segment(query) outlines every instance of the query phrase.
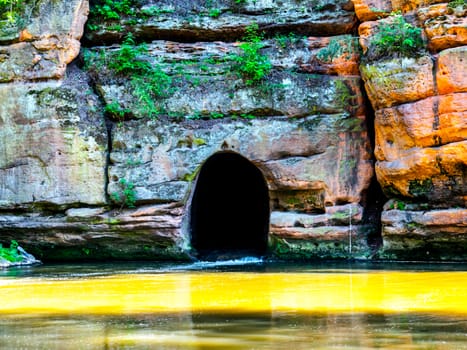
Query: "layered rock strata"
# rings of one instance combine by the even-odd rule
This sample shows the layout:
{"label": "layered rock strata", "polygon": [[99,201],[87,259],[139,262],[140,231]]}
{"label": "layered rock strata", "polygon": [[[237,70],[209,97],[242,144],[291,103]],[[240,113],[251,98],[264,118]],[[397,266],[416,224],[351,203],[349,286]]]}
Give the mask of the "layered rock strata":
{"label": "layered rock strata", "polygon": [[[465,123],[467,84],[463,67],[466,59],[465,3],[435,1],[341,0],[279,1],[273,0],[141,1],[119,11],[93,4],[79,59],[70,64],[77,57],[89,9],[88,0],[60,1],[37,0],[21,9],[21,21],[0,24],[0,243],[14,239],[42,260],[137,259],[190,259],[195,252],[191,246],[191,201],[198,176],[207,159],[220,151],[240,154],[260,170],[267,186],[271,213],[269,218],[268,255],[289,259],[338,258],[364,258],[375,257],[395,259],[466,260],[467,132]],[[411,54],[373,55],[374,39],[381,27],[393,23],[395,10],[413,27],[422,29],[423,47]],[[374,114],[376,176],[388,199],[382,215],[382,247],[368,245],[370,237],[378,232],[379,214],[367,199],[374,171],[371,140],[373,117],[362,88],[362,80]],[[358,26],[360,50],[354,34]]]}
{"label": "layered rock strata", "polygon": [[[369,98],[375,110],[375,149],[377,178],[385,193],[391,200],[386,206],[382,215],[383,245],[379,255],[386,258],[425,259],[465,259],[467,247],[465,243],[466,226],[467,178],[466,87],[465,62],[467,58],[465,31],[465,3],[434,4],[414,2],[410,5],[386,2],[379,3],[380,8],[386,12],[399,10],[406,14],[406,20],[412,19],[412,25],[422,28],[428,50],[421,50],[413,57],[381,58],[377,60],[366,60],[360,67]],[[367,5],[356,7],[358,16],[363,20],[376,20],[362,23],[359,28],[363,49],[368,50],[378,31],[390,21],[391,17],[379,20],[367,12],[370,2],[362,2]]]}
{"label": "layered rock strata", "polygon": [[[366,129],[366,117],[358,70],[358,52],[355,40],[349,35],[355,28],[356,18],[349,1],[286,3],[281,6],[271,1],[237,4],[230,1],[217,1],[209,6],[199,1],[178,6],[169,1],[157,5],[143,4],[122,15],[119,20],[90,17],[86,39],[89,49],[82,54],[92,82],[74,66],[64,81],[64,67],[76,56],[88,3],[83,1],[53,5],[43,1],[26,26],[3,47],[5,58],[0,66],[4,83],[2,119],[5,157],[3,171],[1,232],[4,239],[17,239],[43,259],[124,258],[187,258],[190,253],[189,203],[197,175],[204,162],[216,152],[235,152],[250,160],[262,173],[269,189],[271,211],[270,253],[284,257],[366,257],[371,255],[366,241],[368,228],[361,225],[364,197],[373,173],[370,145]],[[111,62],[126,45],[94,46],[122,42],[123,33],[132,33],[135,40],[148,42],[137,59],[146,62],[172,85],[156,100],[149,118],[131,74],[118,74]],[[230,41],[240,39],[250,24],[255,24],[270,35],[293,32],[257,44],[273,68],[261,82],[249,85],[235,71],[235,58],[242,55],[242,45]],[[128,189],[123,184],[131,184],[137,210],[124,209],[125,203],[110,211],[108,206]],[[310,239],[318,242],[322,237],[327,244],[308,244]],[[50,80],[30,86],[27,81]],[[38,23],[39,16],[49,19]],[[275,220],[287,214],[287,220]],[[13,81],[26,81],[25,86]],[[5,142],[14,136],[15,142]]]}

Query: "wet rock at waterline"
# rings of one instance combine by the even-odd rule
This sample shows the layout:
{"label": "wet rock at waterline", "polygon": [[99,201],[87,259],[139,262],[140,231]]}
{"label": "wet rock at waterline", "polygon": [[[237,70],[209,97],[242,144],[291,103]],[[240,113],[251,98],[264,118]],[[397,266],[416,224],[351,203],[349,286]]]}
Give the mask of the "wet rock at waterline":
{"label": "wet rock at waterline", "polygon": [[429,210],[427,203],[416,206],[411,206],[399,201],[393,201],[388,203],[382,216],[383,232],[383,247],[378,254],[382,258],[390,259],[427,260],[454,260],[465,261],[467,257],[465,248],[467,244],[466,234],[467,228],[467,210],[462,208]]}
{"label": "wet rock at waterline", "polygon": [[272,211],[271,216],[271,228],[270,232],[273,256],[283,259],[291,258],[296,259],[343,259],[347,258],[366,259],[370,258],[374,252],[369,247],[369,236],[373,233],[374,227],[363,222],[363,208],[357,203],[337,206],[327,207],[325,214],[312,215],[305,213]]}
{"label": "wet rock at waterline", "polygon": [[0,237],[6,241],[15,239],[30,252],[42,260],[47,261],[68,261],[113,259],[124,260],[188,260],[188,242],[180,235],[181,219],[183,212],[183,207],[176,203],[164,205],[144,206],[134,210],[118,211],[107,211],[103,208],[84,208],[68,209],[65,214],[41,215],[34,213],[18,215],[6,214],[0,215]]}
{"label": "wet rock at waterline", "polygon": [[0,257],[0,268],[4,268],[16,266],[26,266],[39,264],[42,263],[38,260],[32,255],[28,253],[23,249],[20,247],[18,247],[19,255],[20,253],[21,260],[13,262],[6,259],[4,259]]}

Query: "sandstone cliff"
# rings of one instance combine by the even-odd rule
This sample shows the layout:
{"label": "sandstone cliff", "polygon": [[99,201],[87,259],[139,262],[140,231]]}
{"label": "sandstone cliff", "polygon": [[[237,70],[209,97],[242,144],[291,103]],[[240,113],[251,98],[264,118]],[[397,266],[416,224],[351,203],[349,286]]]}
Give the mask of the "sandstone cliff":
{"label": "sandstone cliff", "polygon": [[[65,1],[35,0],[18,9],[20,21],[0,23],[0,243],[13,239],[42,259],[185,259],[196,253],[191,245],[193,216],[191,203],[201,168],[216,153],[238,153],[259,169],[267,186],[269,205],[268,254],[285,258],[316,258],[467,259],[466,111],[465,48],[465,4],[350,1],[342,0],[279,1],[267,0],[127,1],[91,2],[91,12],[87,0]],[[421,38],[407,52],[384,50],[374,42],[398,20]],[[383,199],[373,178],[375,169],[377,180],[389,201],[380,214]],[[235,215],[242,216],[241,207]]]}

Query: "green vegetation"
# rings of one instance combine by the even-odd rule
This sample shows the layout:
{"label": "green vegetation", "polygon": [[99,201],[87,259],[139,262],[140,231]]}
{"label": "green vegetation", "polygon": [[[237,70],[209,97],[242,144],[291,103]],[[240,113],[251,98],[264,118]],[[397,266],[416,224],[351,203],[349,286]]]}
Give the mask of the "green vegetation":
{"label": "green vegetation", "polygon": [[174,11],[173,9],[169,9],[161,8],[157,6],[151,6],[147,8],[146,8],[141,11],[141,15],[149,17],[155,17],[165,14],[173,13]]}
{"label": "green vegetation", "polygon": [[15,31],[19,28],[23,26],[24,22],[23,16],[24,8],[24,0],[0,0],[0,34],[8,32],[10,29]]}
{"label": "green vegetation", "polygon": [[23,1],[21,0],[0,0],[0,20],[5,21],[5,20],[9,22],[15,22],[19,12],[22,10],[23,6]]}
{"label": "green vegetation", "polygon": [[[107,67],[115,73],[116,77],[130,77],[130,93],[133,97],[134,104],[139,115],[154,118],[163,113],[163,109],[160,105],[160,100],[169,96],[174,90],[172,77],[167,74],[157,65],[152,65],[147,59],[148,48],[145,44],[137,45],[132,36],[128,33],[119,50],[106,57],[105,54],[98,54],[87,51],[84,55],[85,65],[85,69],[97,71],[104,66],[104,62],[108,62]],[[131,110],[122,106],[119,102],[113,101],[104,108],[108,115],[120,121],[124,120],[126,116],[132,114]]]}
{"label": "green vegetation", "polygon": [[406,209],[406,204],[403,202],[399,200],[394,200],[389,207],[389,209],[394,209],[401,210],[401,211]]}
{"label": "green vegetation", "polygon": [[407,22],[401,13],[393,13],[388,19],[389,21],[380,23],[377,28],[377,32],[370,40],[368,50],[366,54],[366,58],[372,60],[388,57],[419,57],[425,50],[425,46],[421,34],[421,29]]}
{"label": "green vegetation", "polygon": [[122,108],[118,102],[113,102],[111,103],[106,105],[105,108],[105,112],[117,119],[121,121],[123,121],[126,114],[132,113],[130,109],[128,109]]}
{"label": "green vegetation", "polygon": [[209,17],[216,18],[220,16],[221,12],[221,10],[217,8],[213,8],[215,9],[210,9],[209,14],[208,12]]}
{"label": "green vegetation", "polygon": [[121,209],[124,207],[131,208],[135,208],[136,198],[136,194],[135,185],[131,182],[125,179],[126,178],[122,178],[118,181],[121,189],[120,192],[113,192],[111,195],[111,200],[115,203],[121,205]]}
{"label": "green vegetation", "polygon": [[151,6],[141,9],[140,8],[140,2],[137,0],[95,0],[92,5],[91,3],[89,20],[87,24],[88,29],[92,31],[97,30],[102,27],[102,20],[107,21],[122,21],[120,23],[109,26],[107,29],[118,31],[122,31],[124,28],[121,24],[135,25],[140,18],[155,17],[165,14],[174,12],[174,9],[162,8],[155,6]]}
{"label": "green vegetation", "polygon": [[242,77],[246,85],[254,85],[263,79],[272,69],[272,65],[268,57],[261,54],[260,50],[264,47],[261,41],[263,38],[263,34],[259,32],[258,25],[255,23],[246,28],[244,37],[243,38],[244,42],[239,46],[243,53],[239,55],[234,55],[230,58],[235,62],[234,68]]}
{"label": "green vegetation", "polygon": [[420,180],[413,180],[409,181],[409,193],[413,195],[414,197],[422,199],[426,199],[433,190],[434,188],[432,180],[429,177],[428,179]]}
{"label": "green vegetation", "polygon": [[299,36],[292,32],[287,35],[282,34],[278,34],[274,36],[274,39],[279,47],[283,49],[292,44],[296,43],[304,38],[303,36]]}
{"label": "green vegetation", "polygon": [[466,7],[467,5],[467,0],[453,0],[448,3],[448,7],[452,9],[454,9],[458,7]]}
{"label": "green vegetation", "polygon": [[99,17],[105,20],[116,20],[120,19],[124,15],[130,16],[135,14],[134,6],[136,1],[132,0],[97,0],[91,8],[91,15],[94,17]]}
{"label": "green vegetation", "polygon": [[125,38],[120,48],[115,55],[113,55],[108,65],[109,68],[113,69],[116,73],[121,74],[129,74],[133,73],[138,74],[142,74],[148,72],[151,68],[149,62],[143,60],[141,56],[147,53],[147,49],[146,45],[141,45],[137,46],[132,35],[128,34]]}
{"label": "green vegetation", "polygon": [[9,248],[3,248],[1,243],[0,246],[0,259],[4,259],[10,262],[20,262],[24,259],[23,258],[18,250],[18,243],[14,240],[12,240]]}
{"label": "green vegetation", "polygon": [[340,36],[342,37],[332,38],[327,46],[319,50],[316,56],[320,61],[330,63],[336,58],[340,57],[344,55],[346,59],[350,59],[353,53],[359,53],[359,48],[358,39],[348,36]]}

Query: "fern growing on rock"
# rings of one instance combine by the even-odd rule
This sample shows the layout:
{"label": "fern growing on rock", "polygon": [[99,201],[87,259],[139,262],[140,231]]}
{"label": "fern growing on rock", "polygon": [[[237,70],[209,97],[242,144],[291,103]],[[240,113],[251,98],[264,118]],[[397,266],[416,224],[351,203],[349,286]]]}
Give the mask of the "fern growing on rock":
{"label": "fern growing on rock", "polygon": [[389,17],[387,21],[383,21],[379,23],[376,34],[371,37],[365,58],[368,60],[376,60],[388,57],[416,57],[420,56],[426,51],[421,29],[407,22],[401,13],[396,13]]}

